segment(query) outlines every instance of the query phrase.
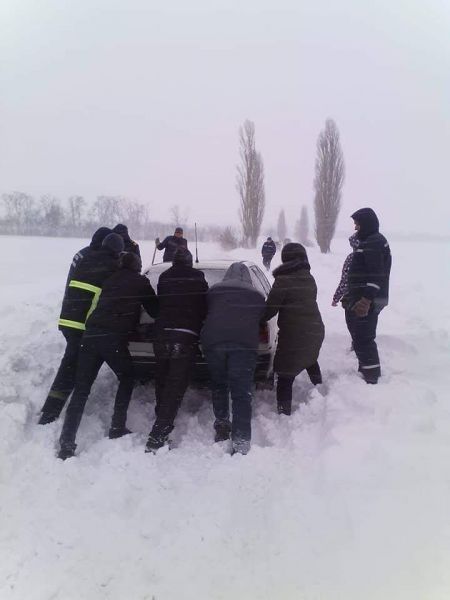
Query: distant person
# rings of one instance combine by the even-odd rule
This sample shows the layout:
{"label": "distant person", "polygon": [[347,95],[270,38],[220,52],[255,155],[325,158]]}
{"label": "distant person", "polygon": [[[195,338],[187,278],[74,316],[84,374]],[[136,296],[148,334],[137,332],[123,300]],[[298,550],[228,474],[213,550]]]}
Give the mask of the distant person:
{"label": "distant person", "polygon": [[124,252],[132,252],[141,257],[139,245],[133,240],[130,237],[127,226],[123,224],[118,224],[111,230],[121,236],[124,242]]}
{"label": "distant person", "polygon": [[391,266],[391,253],[387,240],[379,231],[379,223],[376,213],[370,208],[364,208],[355,212],[352,216],[355,226],[358,244],[349,267],[348,276],[348,289],[341,301],[345,309],[346,323],[352,339],[353,347],[359,362],[359,370],[367,384],[376,384],[381,374],[380,360],[375,339],[379,313],[388,304],[389,288],[389,281]]}
{"label": "distant person", "polygon": [[124,246],[122,238],[114,233],[110,233],[103,240],[100,249],[89,249],[69,272],[69,279],[64,295],[60,317],[58,325],[67,342],[66,348],[57,373],[42,409],[39,424],[46,424],[52,422],[58,418],[64,406],[74,387],[76,371],[81,340],[85,327],[85,322],[97,303],[103,283],[119,267],[118,258]]}
{"label": "distant person", "polygon": [[140,318],[141,306],[153,317],[157,315],[158,301],[147,277],[140,275],[142,266],[140,257],[133,253],[124,253],[120,259],[120,269],[111,275],[104,283],[98,304],[86,323],[86,330],[83,335],[81,343],[74,391],[68,406],[60,438],[60,449],[58,457],[64,460],[74,455],[76,447],[76,435],[91,388],[103,363],[106,362],[118,377],[119,381],[109,435],[110,440],[131,433],[126,427],[127,412],[134,384],[132,359],[128,349],[128,336],[135,330]]}
{"label": "distant person", "polygon": [[300,243],[289,243],[283,247],[281,254],[282,264],[273,271],[275,281],[267,299],[264,320],[268,320],[278,313],[278,324],[279,330],[277,347],[274,362],[274,371],[277,375],[277,407],[279,414],[290,415],[292,406],[292,388],[296,376],[306,369],[310,379],[314,385],[322,383],[322,378],[318,360],[319,354],[324,337],[324,327],[316,299],[317,289],[315,281],[310,272],[310,266],[305,248]]}
{"label": "distant person", "polygon": [[156,418],[146,443],[146,452],[155,452],[168,443],[168,437],[174,427],[174,422],[188,385],[190,368],[191,370],[198,348],[199,334],[206,315],[206,294],[209,289],[203,272],[193,267],[192,254],[183,246],[174,253],[172,266],[160,275],[157,287],[159,303],[159,312],[155,325],[157,335],[154,345],[156,363],[155,388],[156,404],[155,410]]}
{"label": "distant person", "polygon": [[346,258],[343,265],[342,269],[341,278],[337,288],[333,296],[332,302],[332,306],[336,307],[338,304],[346,294],[348,290],[348,275],[351,263],[353,259],[355,251],[358,247],[359,241],[357,237],[357,233],[356,233],[349,237],[349,241],[350,245],[353,250]]}
{"label": "distant person", "polygon": [[178,248],[182,247],[186,249],[188,248],[187,240],[183,236],[183,229],[180,227],[176,227],[173,235],[166,237],[161,243],[159,237],[155,239],[155,243],[158,250],[164,250],[163,262],[172,262],[176,251]]}
{"label": "distant person", "polygon": [[262,257],[263,261],[263,264],[268,272],[270,270],[271,262],[276,252],[276,246],[274,241],[269,236],[264,243],[261,250]]}
{"label": "distant person", "polygon": [[[212,286],[208,293],[208,312],[201,336],[202,348],[207,361],[211,379],[212,401],[215,419],[214,424],[216,442],[228,440],[231,436],[233,453],[247,454],[250,448],[251,438],[252,395],[259,340],[259,324],[265,308],[263,295],[253,287],[248,269],[242,262],[236,262],[229,267],[222,281]],[[232,415],[230,419],[230,394],[232,406]]]}

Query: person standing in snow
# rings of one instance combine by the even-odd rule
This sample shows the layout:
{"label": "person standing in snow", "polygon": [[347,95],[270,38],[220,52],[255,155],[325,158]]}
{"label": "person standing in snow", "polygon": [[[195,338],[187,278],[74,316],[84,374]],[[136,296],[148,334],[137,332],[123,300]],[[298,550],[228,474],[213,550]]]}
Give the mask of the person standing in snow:
{"label": "person standing in snow", "polygon": [[188,385],[190,370],[197,352],[199,335],[206,313],[206,294],[209,289],[203,272],[193,267],[192,254],[182,246],[174,254],[172,267],[162,273],[159,278],[157,289],[159,304],[159,313],[155,325],[157,336],[154,345],[156,364],[155,389],[156,403],[155,407],[156,419],[147,440],[146,452],[155,452],[167,443],[169,434],[173,429],[176,416]]}
{"label": "person standing in snow", "polygon": [[379,222],[376,214],[370,207],[357,210],[352,216],[355,226],[358,246],[354,253],[348,272],[348,290],[341,301],[345,309],[346,323],[352,339],[353,347],[358,359],[360,372],[367,383],[376,384],[381,374],[381,369],[377,346],[375,339],[379,313],[388,304],[389,288],[389,280],[392,260],[389,245],[386,239],[379,231]]}
{"label": "person standing in snow", "polygon": [[110,440],[131,433],[126,427],[127,412],[134,384],[132,359],[128,349],[128,338],[138,324],[142,305],[151,317],[157,317],[158,301],[147,277],[140,274],[142,266],[140,257],[133,253],[124,253],[120,259],[120,269],[114,273],[104,282],[98,305],[87,320],[81,343],[74,392],[68,406],[60,438],[60,449],[58,457],[64,460],[74,455],[76,435],[91,388],[104,361],[118,377],[119,381],[109,435]]}
{"label": "person standing in snow", "polygon": [[127,226],[122,224],[117,224],[112,230],[112,232],[116,233],[121,236],[124,242],[124,252],[130,252],[134,253],[138,256],[141,257],[139,245],[134,241],[130,238]]}
{"label": "person standing in snow", "polygon": [[261,252],[263,260],[263,264],[268,272],[270,269],[271,262],[276,252],[276,246],[274,241],[269,236],[262,246]]}
{"label": "person standing in snow", "polygon": [[94,233],[95,245],[81,251],[82,258],[77,257],[75,265],[71,265],[62,305],[60,317],[58,325],[67,342],[66,348],[57,373],[41,411],[41,415],[38,423],[44,425],[54,421],[58,418],[67,400],[74,388],[76,371],[81,340],[85,326],[85,321],[95,306],[104,281],[118,268],[118,257],[124,246],[121,236],[109,232],[98,247],[98,238],[102,236],[106,227]]}
{"label": "person standing in snow", "polygon": [[188,245],[187,240],[183,236],[183,229],[177,226],[172,236],[167,236],[161,243],[159,238],[155,238],[155,245],[158,250],[164,250],[163,262],[172,262],[174,258],[175,253],[177,249],[181,247],[187,249]]}
{"label": "person standing in snow", "polygon": [[[229,267],[222,281],[212,286],[208,293],[208,312],[201,335],[202,348],[207,361],[211,379],[212,401],[215,420],[214,425],[216,442],[228,440],[231,433],[232,451],[247,454],[250,448],[251,436],[252,392],[259,340],[259,325],[265,306],[263,295],[253,287],[248,269],[242,262],[236,262]],[[230,393],[232,405],[232,419],[230,420]]]}
{"label": "person standing in snow", "polygon": [[310,266],[305,248],[300,243],[289,243],[283,247],[281,254],[282,263],[273,273],[275,281],[267,299],[264,320],[268,320],[278,313],[278,323],[279,331],[277,347],[274,362],[274,371],[277,375],[277,409],[280,414],[290,415],[292,403],[292,388],[295,377],[305,369],[314,385],[322,383],[322,378],[318,360],[319,354],[324,337],[324,327],[316,299],[317,289],[315,281],[310,272]]}
{"label": "person standing in snow", "polygon": [[346,258],[343,265],[342,269],[341,278],[337,288],[333,296],[332,302],[332,306],[336,307],[338,304],[346,294],[348,290],[348,274],[355,250],[356,250],[359,244],[359,241],[357,237],[357,233],[356,233],[349,237],[349,241],[350,245],[353,250]]}

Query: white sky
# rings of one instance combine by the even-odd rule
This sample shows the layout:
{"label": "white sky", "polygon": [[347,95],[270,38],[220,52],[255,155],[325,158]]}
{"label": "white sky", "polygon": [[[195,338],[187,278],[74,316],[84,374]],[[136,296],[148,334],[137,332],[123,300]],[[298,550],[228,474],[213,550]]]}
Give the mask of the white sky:
{"label": "white sky", "polygon": [[304,202],[312,209],[312,186],[316,138],[327,117],[335,118],[340,130],[347,171],[340,227],[351,229],[347,216],[360,206],[371,206],[378,212],[384,230],[450,233],[450,202],[448,182],[450,167],[450,1],[444,0],[380,0],[369,3],[361,0],[239,0],[165,0],[2,0],[0,7],[0,192],[18,189],[36,195],[50,193],[63,197],[77,193],[93,200],[97,194],[121,194],[148,203],[153,219],[167,219],[170,205],[189,206],[190,220],[222,224],[237,220],[238,198],[235,188],[235,168],[238,161],[238,127],[246,117],[256,122],[257,145],[265,161],[267,202],[265,226],[275,224],[279,209],[285,208],[289,225],[295,221]]}

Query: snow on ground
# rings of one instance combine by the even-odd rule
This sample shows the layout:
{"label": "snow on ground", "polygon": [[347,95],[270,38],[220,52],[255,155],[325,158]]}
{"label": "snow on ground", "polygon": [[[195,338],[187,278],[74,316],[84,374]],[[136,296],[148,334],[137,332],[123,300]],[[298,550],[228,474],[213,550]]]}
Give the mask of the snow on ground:
{"label": "snow on ground", "polygon": [[[0,320],[1,342],[0,365],[0,600],[207,600],[211,599],[280,600],[447,600],[450,596],[450,391],[448,272],[450,246],[443,243],[393,243],[391,306],[381,314],[378,338],[384,373],[379,386],[368,386],[358,378],[341,309],[329,306],[348,248],[345,240],[336,240],[333,254],[324,256],[315,249],[309,251],[327,336],[320,359],[326,382],[321,391],[312,388],[303,374],[295,382],[295,411],[290,418],[275,414],[273,392],[258,392],[254,401],[253,444],[249,456],[229,456],[222,445],[212,444],[212,413],[207,393],[189,392],[179,415],[173,437],[173,449],[154,456],[143,453],[153,414],[154,401],[151,388],[136,389],[127,422],[136,434],[113,442],[106,438],[116,383],[113,374],[102,369],[92,394],[78,435],[78,457],[62,462],[54,458],[61,422],[42,427],[35,423],[65,346],[56,324],[67,269],[73,253],[85,244],[83,240],[1,237],[0,242]],[[227,255],[215,245],[200,245],[200,258],[234,257],[259,259],[259,252],[237,250]],[[152,243],[141,243],[144,257],[151,261]]]}

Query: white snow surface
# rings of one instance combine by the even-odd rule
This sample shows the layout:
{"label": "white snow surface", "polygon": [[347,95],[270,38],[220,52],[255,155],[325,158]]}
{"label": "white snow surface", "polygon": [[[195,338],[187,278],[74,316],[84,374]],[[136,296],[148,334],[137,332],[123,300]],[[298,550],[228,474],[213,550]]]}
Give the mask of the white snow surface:
{"label": "white snow surface", "polygon": [[[145,441],[153,419],[154,397],[150,386],[135,389],[127,423],[135,434],[115,441],[106,438],[116,385],[115,376],[103,367],[93,390],[79,431],[77,457],[63,462],[54,457],[62,421],[38,427],[38,414],[58,366],[65,345],[56,325],[68,266],[74,252],[86,244],[86,240],[1,237],[0,356],[0,600],[230,600],[343,600],[448,600],[450,596],[450,438],[449,281],[450,248],[447,243],[392,243],[391,305],[380,315],[378,338],[383,374],[378,386],[367,386],[358,376],[342,309],[329,305],[348,249],[347,240],[336,240],[331,255],[321,255],[315,247],[308,250],[319,291],[319,302],[327,332],[320,359],[325,382],[320,390],[313,388],[303,373],[296,380],[293,416],[276,415],[274,391],[255,394],[252,448],[248,456],[229,455],[225,444],[212,444],[213,417],[208,393],[189,391],[177,418],[172,448],[154,455],[144,454]],[[201,259],[228,258],[260,260],[259,251],[237,250],[227,254],[211,243],[199,245]],[[152,243],[142,242],[144,262],[152,260]]]}

